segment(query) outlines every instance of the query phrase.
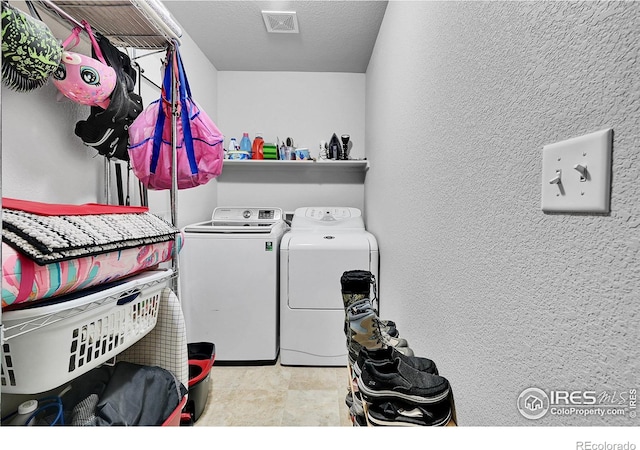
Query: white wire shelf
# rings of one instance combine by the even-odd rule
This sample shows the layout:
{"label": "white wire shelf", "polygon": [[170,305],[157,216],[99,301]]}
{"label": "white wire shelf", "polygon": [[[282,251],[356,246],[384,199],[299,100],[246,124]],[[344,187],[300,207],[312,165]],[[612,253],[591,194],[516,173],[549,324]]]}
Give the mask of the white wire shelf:
{"label": "white wire shelf", "polygon": [[51,325],[97,308],[109,302],[119,302],[136,295],[145,289],[170,280],[174,277],[174,272],[170,269],[144,271],[125,280],[121,284],[105,289],[90,289],[88,295],[79,295],[81,291],[72,294],[75,299],[44,306],[38,306],[36,302],[29,308],[2,312],[2,326],[5,342],[22,335]]}
{"label": "white wire shelf", "polygon": [[102,0],[93,1],[81,0],[40,0],[36,3],[43,7],[44,11],[59,21],[73,26],[80,25],[81,20],[86,20],[94,30],[106,37],[116,46],[131,47],[143,49],[154,49],[165,48],[168,42],[175,39],[179,42],[182,31],[180,27],[163,5],[159,2],[151,2],[143,0],[118,0],[114,1]]}

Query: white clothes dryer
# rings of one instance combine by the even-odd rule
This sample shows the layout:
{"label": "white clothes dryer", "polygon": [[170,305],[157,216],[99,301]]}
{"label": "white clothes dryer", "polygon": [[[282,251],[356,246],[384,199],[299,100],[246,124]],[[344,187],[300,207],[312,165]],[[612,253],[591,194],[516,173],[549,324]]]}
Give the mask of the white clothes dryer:
{"label": "white clothes dryer", "polygon": [[201,222],[183,227],[184,245],[179,255],[179,263],[181,302],[185,319],[188,342],[212,342],[216,349],[216,364],[272,364],[276,362],[279,351],[278,327],[279,301],[279,246],[283,235],[288,228],[280,208],[229,207],[219,207],[214,210],[211,221]]}
{"label": "white clothes dryer", "polygon": [[341,276],[347,270],[368,270],[378,279],[379,255],[377,240],[370,232],[366,231],[360,209],[345,207],[303,207],[295,210],[289,231],[284,234],[280,248],[280,362],[284,365],[317,366],[345,366],[348,362],[346,337],[344,332],[345,314],[341,291]]}

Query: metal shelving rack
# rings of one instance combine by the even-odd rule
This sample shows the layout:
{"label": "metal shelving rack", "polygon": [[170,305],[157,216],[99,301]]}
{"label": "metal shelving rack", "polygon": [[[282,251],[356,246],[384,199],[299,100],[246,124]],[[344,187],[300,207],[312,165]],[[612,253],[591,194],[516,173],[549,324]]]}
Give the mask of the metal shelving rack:
{"label": "metal shelving rack", "polygon": [[149,2],[142,0],[119,0],[115,1],[103,0],[92,1],[82,0],[59,0],[55,1],[45,0],[37,0],[38,4],[42,6],[50,15],[62,22],[74,26],[82,26],[77,18],[81,18],[90,23],[91,27],[109,39],[114,45],[144,49],[161,49],[172,43],[173,39],[180,42],[181,31],[175,28],[179,26],[174,23],[170,24],[163,20],[157,12],[151,7]]}
{"label": "metal shelving rack", "polygon": [[[90,23],[92,29],[106,37],[116,46],[143,49],[178,49],[182,32],[178,24],[174,22],[169,13],[160,2],[152,2],[144,0],[96,0],[92,1],[82,0],[36,0],[37,4],[43,7],[44,11],[62,24],[72,26],[82,26],[79,18]],[[178,107],[176,100],[177,86],[172,85],[172,97],[174,101],[172,108],[172,159],[173,177],[170,195],[171,221],[175,227],[177,223],[177,161],[176,142]],[[179,271],[178,262],[179,236],[176,235],[172,261],[172,268],[174,275],[171,282],[173,291],[177,293]],[[105,158],[105,192],[108,199],[109,187],[109,160]],[[152,3],[158,5],[166,11],[166,17],[161,16],[157,9],[152,7]]]}
{"label": "metal shelving rack", "polygon": [[[179,45],[182,32],[161,3],[148,0],[120,0],[116,1],[102,0],[93,1],[35,0],[34,5],[62,24],[71,27],[82,26],[79,18],[90,23],[93,29],[109,39],[115,46],[142,49],[159,49],[176,50]],[[179,235],[176,235],[172,258],[172,270],[161,271],[140,281],[110,290],[103,298],[80,304],[64,313],[46,313],[31,320],[26,320],[6,330],[0,322],[0,343],[4,343],[25,333],[45,327],[88,310],[99,307],[106,302],[123,298],[157,283],[170,283],[173,290],[177,293]],[[170,192],[171,204],[171,219],[174,227],[177,223],[177,165],[176,142],[178,109],[175,100],[172,110],[173,139],[172,144],[173,182]],[[172,99],[176,98],[176,87],[174,83]],[[105,159],[105,165],[110,163]]]}

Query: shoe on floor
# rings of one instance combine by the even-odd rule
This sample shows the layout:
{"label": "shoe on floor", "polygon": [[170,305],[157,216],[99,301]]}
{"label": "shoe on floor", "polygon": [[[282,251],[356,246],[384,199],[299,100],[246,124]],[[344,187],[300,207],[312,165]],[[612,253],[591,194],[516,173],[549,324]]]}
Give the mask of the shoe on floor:
{"label": "shoe on floor", "polygon": [[[365,311],[371,310],[377,316],[377,312],[373,307],[369,298],[364,298],[354,303],[345,310],[345,321],[344,330],[345,334],[349,339],[349,319],[355,314],[359,314]],[[388,320],[380,320],[378,317],[378,322],[381,333],[389,335],[391,337],[397,338],[400,336],[394,321]]]}
{"label": "shoe on floor", "polygon": [[345,398],[345,405],[349,408],[351,416],[360,416],[364,417],[364,409],[361,398],[359,398],[359,394],[353,395],[350,391]]}
{"label": "shoe on floor", "polygon": [[341,285],[341,290],[345,310],[350,307],[354,303],[360,301],[366,298],[370,300],[370,288],[374,281],[374,276],[370,271],[360,270],[351,270],[344,272],[340,279]]}
{"label": "shoe on floor", "polygon": [[448,397],[442,401],[433,405],[423,406],[410,405],[399,401],[386,401],[370,404],[367,409],[367,418],[370,423],[375,426],[446,426],[452,417],[452,412],[450,403]]}
{"label": "shoe on floor", "polygon": [[354,340],[368,348],[379,348],[384,344],[396,347],[409,347],[408,342],[402,338],[393,337],[386,333],[378,317],[369,300],[366,299],[353,305],[347,310],[346,319],[349,326],[349,333],[348,340]]}
{"label": "shoe on floor", "polygon": [[[341,278],[341,290],[345,311],[354,304],[366,299],[370,301],[373,306],[377,300],[377,290],[375,277],[370,271],[362,270],[350,270],[344,272]],[[386,333],[393,337],[398,337],[399,334],[395,322],[388,320],[379,320]],[[371,286],[373,286],[373,299],[371,296]],[[375,314],[379,314],[376,308],[374,308]]]}
{"label": "shoe on floor", "polygon": [[371,361],[365,361],[360,375],[357,379],[358,387],[363,400],[372,403],[382,400],[400,400],[413,405],[426,405],[439,403],[449,396],[450,388],[448,380],[441,376],[419,371],[403,362],[399,357],[390,362],[378,364]]}
{"label": "shoe on floor", "polygon": [[[348,325],[347,334],[347,345],[350,364],[354,363],[362,347],[369,349],[377,349],[389,347],[389,346],[408,349],[409,345],[405,339],[401,338],[392,337],[385,333],[374,310],[372,309],[368,300],[350,306],[347,312],[347,321]],[[413,352],[409,350],[399,350],[406,354],[409,353],[413,355]]]}
{"label": "shoe on floor", "polygon": [[[353,368],[355,373],[355,368],[360,351],[364,348],[356,342],[352,342],[348,349],[348,359],[349,365]],[[405,356],[410,357],[414,357],[415,355],[413,351],[410,347],[393,347],[397,352]],[[361,371],[361,366],[359,366],[357,370]],[[381,348],[389,348],[387,345]]]}
{"label": "shoe on floor", "polygon": [[409,366],[419,371],[430,373],[438,375],[438,371],[435,362],[427,358],[410,355],[406,355],[401,352],[395,347],[389,347],[378,349],[369,349],[362,347],[356,360],[352,367],[356,376],[360,375],[365,361],[371,361],[377,364],[392,362],[396,357],[400,359]]}

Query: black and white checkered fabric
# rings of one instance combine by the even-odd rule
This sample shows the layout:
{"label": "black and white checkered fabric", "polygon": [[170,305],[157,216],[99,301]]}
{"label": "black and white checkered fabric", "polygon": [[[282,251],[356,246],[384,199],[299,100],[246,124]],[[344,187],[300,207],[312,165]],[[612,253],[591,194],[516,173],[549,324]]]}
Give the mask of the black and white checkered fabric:
{"label": "black and white checkered fabric", "polygon": [[4,209],[2,223],[2,239],[10,246],[42,265],[129,248],[171,240],[179,230],[161,218],[148,212],[140,213],[47,216],[34,214],[18,210]]}
{"label": "black and white checkered fabric", "polygon": [[156,326],[138,342],[117,356],[117,360],[143,365],[160,367],[173,373],[184,386],[188,388],[189,374],[188,351],[185,322],[179,299],[170,288],[165,288],[162,293]]}

